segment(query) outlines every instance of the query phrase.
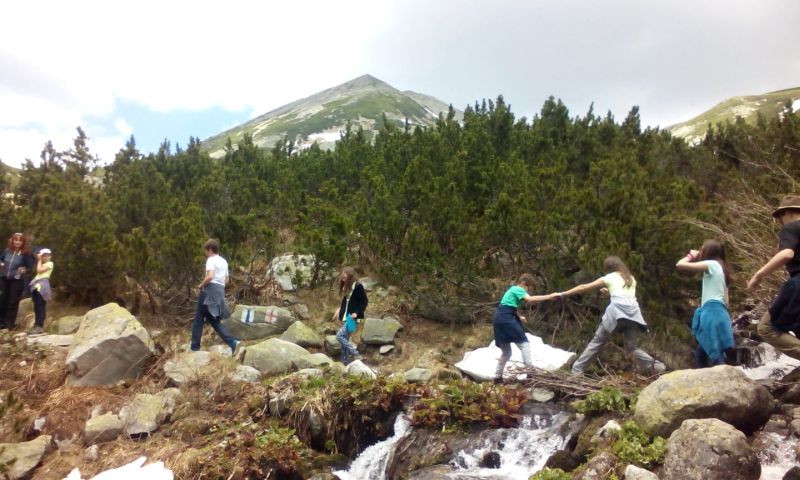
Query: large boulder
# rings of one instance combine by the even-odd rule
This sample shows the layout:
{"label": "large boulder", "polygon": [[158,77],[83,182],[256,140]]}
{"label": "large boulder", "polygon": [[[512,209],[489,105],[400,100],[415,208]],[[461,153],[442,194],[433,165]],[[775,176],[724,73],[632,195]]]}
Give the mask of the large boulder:
{"label": "large boulder", "polygon": [[303,348],[293,343],[276,338],[272,338],[248,347],[245,353],[243,364],[258,369],[262,374],[267,375],[281,374],[296,369],[307,368],[315,365],[313,360],[309,358],[311,354]]}
{"label": "large boulder", "polygon": [[123,407],[120,411],[119,417],[124,422],[126,434],[133,436],[148,435],[155,430],[172,415],[175,407],[175,400],[180,394],[179,389],[172,388],[163,391],[156,395],[148,394],[137,394],[132,401]]}
{"label": "large boulder", "polygon": [[285,308],[274,306],[259,306],[237,305],[229,318],[224,319],[222,323],[233,336],[241,340],[255,340],[281,334],[296,321],[291,312]]}
{"label": "large boulder", "polygon": [[312,277],[315,260],[314,255],[283,255],[272,259],[269,266],[272,280],[285,291],[294,291],[298,288],[297,279],[302,284],[307,284]]}
{"label": "large boulder", "polygon": [[332,355],[337,356],[341,354],[342,350],[341,345],[335,335],[326,335],[324,342],[325,350]]}
{"label": "large boulder", "polygon": [[394,317],[386,317],[382,318],[365,318],[364,325],[361,335],[361,339],[365,344],[372,345],[382,345],[394,343],[394,339],[397,332],[403,328],[402,324]]}
{"label": "large boulder", "polygon": [[745,435],[734,427],[718,419],[708,418],[687,420],[670,436],[667,446],[667,451],[661,476],[663,480],[703,479],[708,480],[758,480],[761,474],[761,467],[756,454],[747,442]]}
{"label": "large boulder", "polygon": [[323,343],[322,338],[313,330],[301,321],[296,321],[281,335],[281,339],[298,345],[304,347],[321,347]]}
{"label": "large boulder", "polygon": [[6,465],[8,469],[3,472],[3,478],[14,479],[23,478],[27,478],[32,470],[37,467],[45,453],[46,453],[51,444],[51,436],[43,435],[27,442],[15,443],[4,443],[0,444],[0,465]]}
{"label": "large boulder", "polygon": [[143,369],[147,360],[155,354],[154,344],[147,331],[136,318],[126,310],[115,303],[111,303],[89,311],[82,320],[81,326],[74,338],[74,343],[66,359],[66,366],[69,373],[67,384],[73,386],[109,386],[126,379],[135,378]]}
{"label": "large boulder", "polygon": [[239,365],[231,376],[231,380],[235,382],[256,383],[260,382],[261,376],[261,372],[258,370],[256,368],[244,365]]}
{"label": "large boulder", "polygon": [[727,365],[722,365],[711,368],[676,371],[663,375],[642,390],[638,398],[634,415],[635,421],[651,434],[667,437],[687,419],[716,418],[728,423],[748,434],[760,428],[766,423],[776,405],[766,388],[750,379],[738,369]]}

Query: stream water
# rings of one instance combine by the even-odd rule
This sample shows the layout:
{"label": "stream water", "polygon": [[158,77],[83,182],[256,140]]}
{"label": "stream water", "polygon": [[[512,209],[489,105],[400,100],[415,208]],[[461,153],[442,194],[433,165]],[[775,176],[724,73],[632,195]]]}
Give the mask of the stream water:
{"label": "stream water", "polygon": [[[569,429],[567,425],[569,417],[566,413],[550,408],[539,408],[537,412],[525,414],[518,428],[486,430],[473,436],[466,447],[456,453],[448,466],[434,468],[435,472],[423,473],[412,478],[474,479],[514,480],[525,479],[542,468],[549,456],[557,450],[564,448],[570,437]],[[354,460],[347,471],[333,472],[342,480],[384,480],[387,462],[395,446],[410,430],[407,419],[403,416],[399,416],[395,424],[395,435],[368,448]],[[484,455],[490,452],[498,452],[500,461],[500,468],[483,468],[479,465]]]}

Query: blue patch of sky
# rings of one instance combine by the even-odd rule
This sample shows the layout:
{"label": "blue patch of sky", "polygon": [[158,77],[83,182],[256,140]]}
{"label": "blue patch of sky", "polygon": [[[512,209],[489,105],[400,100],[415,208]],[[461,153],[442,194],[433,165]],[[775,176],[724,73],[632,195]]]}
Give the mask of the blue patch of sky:
{"label": "blue patch of sky", "polygon": [[[178,144],[185,147],[191,137],[203,139],[210,137],[249,120],[250,112],[245,110],[235,111],[217,107],[197,111],[183,110],[174,110],[167,112],[158,112],[135,102],[124,101],[117,99],[115,113],[107,117],[86,119],[92,124],[100,128],[106,128],[111,131],[115,131],[113,124],[115,120],[120,118],[124,120],[131,126],[138,150],[144,154],[156,152],[165,139],[169,141],[173,148]],[[86,132],[91,136],[93,132]]]}

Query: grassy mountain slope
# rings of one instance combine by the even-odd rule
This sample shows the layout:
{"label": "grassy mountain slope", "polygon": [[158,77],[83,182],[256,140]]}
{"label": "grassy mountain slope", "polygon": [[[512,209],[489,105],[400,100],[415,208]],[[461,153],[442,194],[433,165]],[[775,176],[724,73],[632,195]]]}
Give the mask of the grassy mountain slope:
{"label": "grassy mountain slope", "polygon": [[696,143],[704,137],[709,124],[713,125],[740,117],[749,123],[754,123],[759,112],[766,118],[771,118],[786,112],[786,104],[793,104],[793,111],[800,110],[800,87],[757,95],[733,97],[719,103],[709,110],[687,121],[679,123],[667,128],[673,135],[684,138],[688,143]]}
{"label": "grassy mountain slope", "polygon": [[222,156],[225,142],[229,136],[235,145],[245,133],[251,133],[257,145],[269,147],[282,137],[298,138],[301,148],[316,142],[325,147],[330,147],[339,138],[339,132],[350,122],[367,130],[376,131],[384,113],[388,120],[401,124],[406,121],[414,125],[432,125],[436,120],[440,112],[446,113],[449,106],[436,98],[408,91],[402,92],[380,80],[368,75],[364,75],[348,82],[278,108],[241,125],[204,140],[202,145],[216,157]]}

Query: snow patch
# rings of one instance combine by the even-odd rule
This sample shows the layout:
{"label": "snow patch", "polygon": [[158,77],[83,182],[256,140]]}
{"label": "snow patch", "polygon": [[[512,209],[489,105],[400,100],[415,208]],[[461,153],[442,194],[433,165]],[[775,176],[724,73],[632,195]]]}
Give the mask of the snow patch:
{"label": "snow patch", "polygon": [[[123,466],[102,472],[90,480],[125,480],[145,478],[149,480],[173,480],[173,475],[172,471],[165,467],[161,461],[145,465],[146,457],[141,457],[128,464]],[[76,467],[70,473],[64,480],[84,480],[79,471]]]}
{"label": "snow patch", "polygon": [[[454,366],[477,381],[488,381],[494,378],[496,365],[501,352],[493,340],[489,346],[466,352],[463,359]],[[557,370],[569,362],[577,354],[546,345],[540,337],[525,333],[532,349],[532,362],[535,367],[550,371]],[[508,369],[513,369],[523,365],[521,352],[516,345],[512,343],[512,357],[505,367],[504,376],[508,373]]]}

